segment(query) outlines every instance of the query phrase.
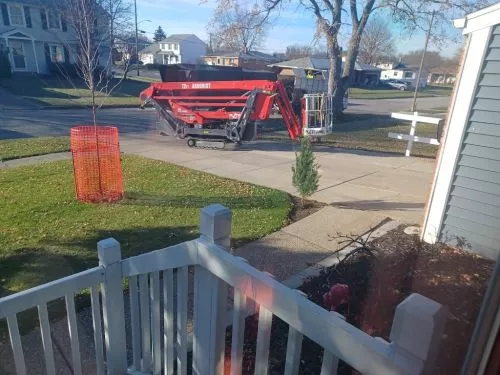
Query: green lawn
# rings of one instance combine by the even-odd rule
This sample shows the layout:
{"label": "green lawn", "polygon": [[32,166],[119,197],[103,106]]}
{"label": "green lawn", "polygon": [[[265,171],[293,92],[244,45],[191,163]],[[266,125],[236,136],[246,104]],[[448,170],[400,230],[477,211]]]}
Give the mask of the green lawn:
{"label": "green lawn", "polygon": [[[353,99],[380,99],[403,98],[408,98],[413,97],[415,91],[401,91],[393,89],[372,89],[356,88],[356,87],[350,89],[349,97]],[[420,91],[419,90],[418,97],[446,96],[450,96],[453,88],[449,86],[428,86]]]}
{"label": "green lawn", "polygon": [[[409,134],[410,126],[409,122],[393,124],[390,120],[384,121],[373,115],[344,114],[343,120],[334,125],[333,133],[326,136],[322,136],[318,144],[348,149],[384,152],[403,154],[406,149],[407,141],[403,141],[391,139],[386,135],[390,132]],[[263,139],[289,142],[289,138],[281,119],[273,119],[269,124],[265,124],[262,137]],[[412,156],[435,157],[439,147],[420,143],[413,143]],[[437,132],[437,126],[430,124],[418,124],[416,132],[417,136],[436,138]]]}
{"label": "green lawn", "polygon": [[48,137],[26,138],[11,140],[0,140],[0,160],[6,161],[7,160],[16,159],[24,157],[34,156],[52,153],[69,151],[70,149],[69,137],[64,136],[62,137]]}
{"label": "green lawn", "polygon": [[[15,94],[35,102],[40,105],[45,106],[90,106],[91,102],[90,95],[90,90],[87,89],[82,81],[77,79],[72,79],[71,82],[63,78],[48,78],[33,76],[18,76],[11,78],[4,78],[0,79],[0,85]],[[97,104],[105,106],[140,106],[139,93],[149,86],[150,80],[144,80],[128,79],[121,82],[107,99],[103,94],[98,94]],[[113,80],[109,86],[111,87],[119,81]]]}
{"label": "green lawn", "polygon": [[123,256],[127,257],[198,237],[199,209],[211,203],[220,203],[231,208],[233,213],[233,246],[237,246],[268,234],[280,228],[285,221],[291,207],[289,196],[284,192],[227,179],[154,160],[139,157],[123,156],[123,167],[126,198],[118,204],[84,204],[75,200],[73,175],[71,161],[62,161],[22,167],[0,169],[0,279],[0,296],[23,290],[97,265],[96,242],[101,239],[114,236],[121,243]]}

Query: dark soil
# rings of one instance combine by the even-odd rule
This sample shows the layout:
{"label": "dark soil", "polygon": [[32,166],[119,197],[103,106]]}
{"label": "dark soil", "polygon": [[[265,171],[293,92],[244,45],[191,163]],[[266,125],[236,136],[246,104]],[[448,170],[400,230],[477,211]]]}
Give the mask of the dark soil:
{"label": "dark soil", "polygon": [[[375,250],[373,257],[366,252],[361,252],[334,267],[323,270],[321,275],[305,282],[300,289],[307,294],[309,299],[319,305],[323,305],[323,296],[334,283],[348,284],[350,288],[350,302],[339,309],[349,323],[361,329],[372,336],[388,339],[396,306],[412,293],[419,293],[448,307],[449,311],[445,332],[442,337],[439,355],[433,373],[441,375],[459,374],[493,266],[494,262],[464,251],[441,244],[432,245],[421,243],[416,235],[408,235],[403,232],[403,226],[371,242],[369,247]],[[285,361],[288,329],[287,324],[275,317],[272,325],[270,361],[270,374],[283,374]],[[300,374],[320,374],[323,354],[323,349],[304,336],[300,369]],[[243,374],[253,374],[258,314],[247,318],[246,322],[244,358],[243,363]],[[226,334],[226,370],[229,370],[230,356],[231,330],[229,327]],[[344,363],[340,362],[339,374],[357,373]]]}
{"label": "dark soil", "polygon": [[327,204],[318,201],[306,199],[302,203],[302,198],[294,196],[290,196],[292,201],[292,208],[290,212],[288,217],[288,221],[287,225],[291,224],[297,221],[301,220],[310,215],[316,212],[325,206]]}

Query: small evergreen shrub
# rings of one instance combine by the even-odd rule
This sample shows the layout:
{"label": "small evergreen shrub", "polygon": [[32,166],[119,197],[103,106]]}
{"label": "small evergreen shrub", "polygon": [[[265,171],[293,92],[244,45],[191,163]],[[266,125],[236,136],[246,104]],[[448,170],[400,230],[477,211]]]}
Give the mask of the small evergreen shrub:
{"label": "small evergreen shrub", "polygon": [[320,176],[318,170],[319,166],[315,161],[315,157],[313,153],[310,141],[308,137],[303,137],[301,141],[299,153],[296,154],[295,166],[292,166],[293,178],[293,184],[297,190],[302,200],[302,206],[304,203],[304,199],[312,195],[317,191],[319,184],[319,178]]}

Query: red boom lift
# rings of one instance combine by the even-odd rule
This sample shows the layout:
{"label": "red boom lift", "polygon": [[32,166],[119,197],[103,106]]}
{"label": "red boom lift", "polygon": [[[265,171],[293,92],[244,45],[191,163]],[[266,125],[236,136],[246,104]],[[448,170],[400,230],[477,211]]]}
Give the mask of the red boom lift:
{"label": "red boom lift", "polygon": [[[298,116],[294,112],[289,100],[284,86],[280,81],[265,79],[244,79],[249,76],[254,77],[259,74],[237,74],[238,80],[199,80],[213,76],[220,79],[221,70],[217,69],[218,74],[193,74],[197,70],[193,70],[188,74],[183,74],[181,79],[177,73],[170,82],[167,74],[162,74],[162,82],[153,83],[139,95],[144,105],[152,104],[158,112],[160,121],[158,126],[161,132],[187,140],[188,147],[199,147],[224,148],[225,144],[253,140],[256,136],[258,123],[267,119],[275,102],[278,106],[291,139],[302,136],[302,126]],[[226,78],[232,74],[227,74],[222,78]]]}

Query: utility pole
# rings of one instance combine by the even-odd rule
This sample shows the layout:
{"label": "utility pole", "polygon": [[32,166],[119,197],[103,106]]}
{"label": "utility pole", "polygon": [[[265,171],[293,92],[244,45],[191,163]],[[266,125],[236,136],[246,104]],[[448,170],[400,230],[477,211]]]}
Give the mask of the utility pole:
{"label": "utility pole", "polygon": [[138,30],[137,11],[137,0],[134,0],[135,20],[135,42],[136,62],[136,68],[137,76],[140,76],[139,62],[138,47]]}
{"label": "utility pole", "polygon": [[420,80],[423,68],[427,50],[432,28],[434,18],[435,14],[434,10],[431,15],[430,23],[429,24],[429,28],[427,31],[427,33],[425,42],[424,49],[421,59],[418,73],[417,77],[416,84],[411,111],[413,113],[416,109],[416,104],[419,86],[420,84]]}

